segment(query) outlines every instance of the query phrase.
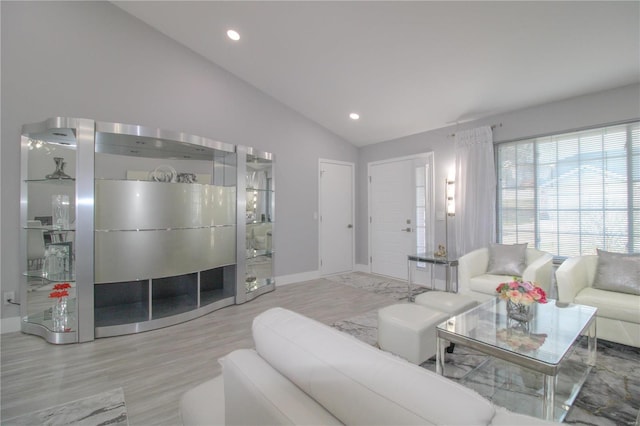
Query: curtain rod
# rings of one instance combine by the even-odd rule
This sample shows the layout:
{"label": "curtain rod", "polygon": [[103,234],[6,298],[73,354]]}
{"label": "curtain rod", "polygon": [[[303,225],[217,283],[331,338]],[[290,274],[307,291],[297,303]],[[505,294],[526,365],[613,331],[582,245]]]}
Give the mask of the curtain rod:
{"label": "curtain rod", "polygon": [[[494,129],[498,128],[502,127],[502,123],[498,123],[490,126],[492,130],[496,130]],[[448,135],[451,137],[455,137],[456,133],[455,132]]]}

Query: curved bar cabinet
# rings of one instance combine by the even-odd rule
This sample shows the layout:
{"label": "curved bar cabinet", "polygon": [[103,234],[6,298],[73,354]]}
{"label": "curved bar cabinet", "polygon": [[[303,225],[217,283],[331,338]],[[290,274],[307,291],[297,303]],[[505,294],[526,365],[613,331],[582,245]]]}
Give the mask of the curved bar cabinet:
{"label": "curved bar cabinet", "polygon": [[[184,322],[233,304],[246,302],[259,295],[275,289],[273,274],[273,230],[274,210],[273,155],[193,135],[132,125],[57,117],[38,123],[24,125],[22,133],[21,210],[21,242],[23,278],[21,285],[22,332],[38,335],[56,344],[90,341],[96,338],[141,332]],[[54,285],[68,282],[68,308],[61,324],[55,306]]]}

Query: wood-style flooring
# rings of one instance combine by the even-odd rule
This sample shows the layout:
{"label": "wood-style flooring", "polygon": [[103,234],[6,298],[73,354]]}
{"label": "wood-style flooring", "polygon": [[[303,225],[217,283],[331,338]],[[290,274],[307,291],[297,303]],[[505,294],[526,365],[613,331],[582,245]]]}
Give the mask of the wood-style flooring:
{"label": "wood-style flooring", "polygon": [[130,425],[180,425],[178,409],[179,399],[184,392],[220,373],[220,367],[217,360],[235,349],[253,347],[250,328],[252,320],[259,313],[269,308],[278,306],[293,310],[327,324],[391,304],[390,298],[325,279],[319,279],[308,282],[286,285],[245,304],[231,306],[189,322],[140,334],[99,339],[86,343],[67,345],[50,345],[39,337],[19,333],[9,333],[1,336],[0,421],[24,414],[122,387],[124,391]]}

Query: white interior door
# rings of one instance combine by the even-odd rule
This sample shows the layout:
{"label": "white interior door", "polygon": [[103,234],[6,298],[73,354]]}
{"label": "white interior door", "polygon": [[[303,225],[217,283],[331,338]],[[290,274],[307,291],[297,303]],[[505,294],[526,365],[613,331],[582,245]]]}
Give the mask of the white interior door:
{"label": "white interior door", "polygon": [[353,208],[354,204],[353,193],[354,166],[352,163],[336,162],[328,160],[320,160],[320,175],[319,204],[320,214],[319,218],[320,238],[320,275],[329,275],[353,270],[354,248],[354,217]]}
{"label": "white interior door", "polygon": [[369,251],[370,255],[369,262],[371,272],[404,280],[408,279],[408,267],[407,256],[412,253],[423,251],[431,244],[427,235],[432,239],[432,220],[430,212],[431,199],[430,182],[430,167],[431,155],[421,155],[417,157],[405,158],[373,163],[369,164]]}

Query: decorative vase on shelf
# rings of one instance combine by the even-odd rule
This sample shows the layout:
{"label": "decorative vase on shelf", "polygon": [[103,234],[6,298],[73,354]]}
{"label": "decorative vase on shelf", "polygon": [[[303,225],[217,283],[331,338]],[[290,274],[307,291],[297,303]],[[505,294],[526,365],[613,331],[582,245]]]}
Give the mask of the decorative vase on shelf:
{"label": "decorative vase on shelf", "polygon": [[507,300],[507,314],[508,318],[512,319],[519,322],[528,322],[532,319],[533,315],[533,311],[530,304],[526,305],[512,302],[511,300]]}
{"label": "decorative vase on shelf", "polygon": [[58,332],[64,332],[68,330],[68,297],[59,297],[56,301],[52,309],[52,313],[53,331]]}
{"label": "decorative vase on shelf", "polygon": [[56,229],[62,229],[64,230],[69,229],[70,220],[69,219],[69,210],[70,206],[69,195],[59,194],[57,195],[52,195],[52,213],[53,227]]}
{"label": "decorative vase on shelf", "polygon": [[56,300],[51,310],[52,328],[54,332],[65,332],[70,330],[69,317],[69,300],[68,302],[69,291],[72,287],[70,283],[60,283],[54,285],[53,289],[49,295],[49,298]]}
{"label": "decorative vase on shelf", "polygon": [[46,175],[46,179],[72,179],[71,177],[64,172],[64,168],[66,164],[66,163],[62,157],[54,157],[54,161],[56,166],[56,170],[52,173],[48,175]]}

